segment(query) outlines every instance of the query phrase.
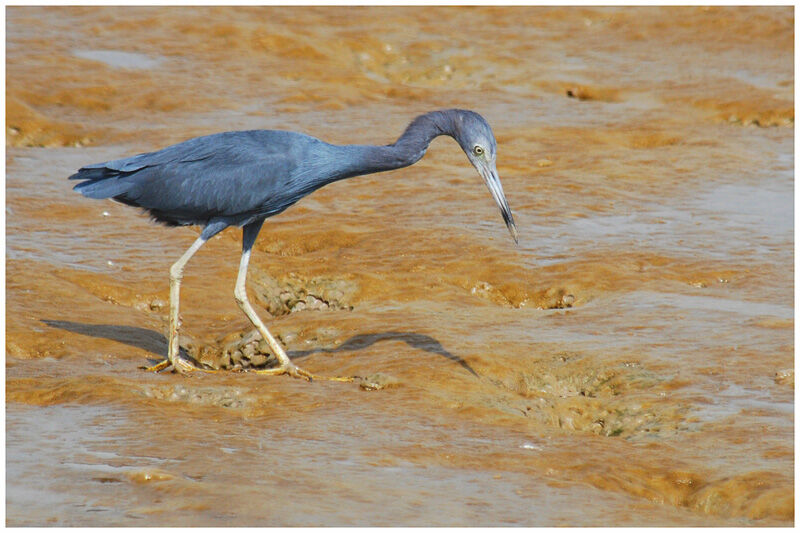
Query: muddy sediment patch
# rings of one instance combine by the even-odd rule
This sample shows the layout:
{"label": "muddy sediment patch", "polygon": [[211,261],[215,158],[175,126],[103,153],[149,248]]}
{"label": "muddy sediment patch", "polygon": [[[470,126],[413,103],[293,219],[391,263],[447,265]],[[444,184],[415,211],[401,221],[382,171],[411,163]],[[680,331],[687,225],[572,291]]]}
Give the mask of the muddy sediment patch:
{"label": "muddy sediment patch", "polygon": [[236,332],[226,336],[214,343],[204,344],[197,344],[191,341],[183,343],[189,353],[197,362],[210,369],[239,371],[249,369],[265,369],[277,366],[278,360],[272,353],[267,342],[263,340],[257,330],[252,330],[248,332]]}
{"label": "muddy sediment patch", "polygon": [[308,278],[295,273],[291,273],[279,281],[256,267],[252,267],[249,275],[250,285],[254,289],[256,302],[274,317],[281,316],[306,310],[353,310],[352,303],[359,290],[357,283],[353,281],[344,279],[336,279],[320,276]]}
{"label": "muddy sediment patch", "polygon": [[233,409],[240,409],[250,407],[254,402],[253,396],[248,394],[248,390],[238,387],[212,386],[200,386],[182,383],[171,385],[145,385],[141,387],[140,392],[145,397],[163,401],[172,402],[186,403],[202,407],[212,406]]}
{"label": "muddy sediment patch", "polygon": [[689,506],[706,514],[734,516],[741,516],[756,520],[771,517],[786,520],[794,520],[794,495],[792,490],[786,490],[788,480],[774,472],[756,471],[715,480],[705,485],[691,495],[688,502]]}
{"label": "muddy sediment patch", "polygon": [[[236,331],[223,336],[212,342],[202,343],[181,334],[181,345],[191,357],[206,368],[216,370],[244,371],[273,368],[278,365],[278,361],[267,343],[256,329]],[[307,350],[298,352],[307,354],[312,351],[334,351],[335,349],[319,347],[339,342],[342,336],[342,331],[331,325],[298,330],[291,327],[284,327],[272,331],[278,341],[293,357],[292,351],[287,347],[301,343]]]}
{"label": "muddy sediment patch", "polygon": [[790,102],[778,101],[770,98],[766,101],[760,101],[756,103],[750,100],[718,102],[714,101],[700,101],[695,104],[699,107],[714,110],[717,119],[744,126],[772,127],[779,126],[792,126],[794,122],[794,105]]}
{"label": "muddy sediment patch", "polygon": [[689,407],[683,402],[670,397],[666,394],[671,388],[672,377],[644,367],[642,363],[634,359],[611,362],[604,362],[593,356],[572,352],[560,352],[535,362],[527,368],[501,381],[501,386],[525,398],[524,407],[526,416],[533,417],[543,424],[569,431],[630,439],[661,437],[689,429]]}
{"label": "muddy sediment patch", "polygon": [[478,281],[469,289],[469,293],[497,304],[507,307],[519,308],[524,307],[531,307],[539,309],[566,309],[586,302],[575,297],[575,291],[564,287],[551,287],[546,289],[532,290],[527,290],[510,282],[498,287],[486,281]]}
{"label": "muddy sediment patch", "polygon": [[587,479],[593,485],[601,489],[619,491],[645,498],[649,500],[688,508],[710,515],[742,517],[757,520],[768,517],[784,520],[793,520],[794,515],[792,490],[786,488],[787,484],[783,476],[774,472],[755,471],[723,478],[709,479],[700,473],[682,470],[653,471],[637,466],[628,466],[612,472],[602,468],[600,473],[590,474]]}
{"label": "muddy sediment patch", "polygon": [[794,125],[794,106],[791,100],[774,96],[774,92],[754,88],[743,84],[737,94],[724,94],[716,98],[701,98],[690,100],[691,104],[697,108],[710,111],[716,120],[744,126],[772,127],[781,126],[785,127]]}
{"label": "muddy sediment patch", "polygon": [[126,404],[153,401],[160,405],[166,402],[199,409],[220,408],[239,410],[248,409],[258,405],[264,398],[264,393],[254,394],[248,387],[232,386],[218,383],[206,384],[188,380],[140,379],[134,381],[124,378],[114,378],[94,376],[89,379],[69,377],[40,379],[23,378],[12,380],[7,383],[9,401],[31,405],[44,406],[75,404]]}
{"label": "muddy sediment patch", "polygon": [[73,146],[78,147],[93,144],[95,135],[81,125],[50,118],[19,99],[10,97],[6,104],[6,143],[11,146],[26,147],[50,147]]}

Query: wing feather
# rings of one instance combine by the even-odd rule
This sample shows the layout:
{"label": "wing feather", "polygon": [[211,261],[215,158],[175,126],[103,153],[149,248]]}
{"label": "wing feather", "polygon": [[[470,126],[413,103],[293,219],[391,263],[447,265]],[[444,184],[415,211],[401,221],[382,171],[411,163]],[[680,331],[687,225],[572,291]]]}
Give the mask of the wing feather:
{"label": "wing feather", "polygon": [[94,198],[110,198],[148,210],[157,220],[171,224],[205,224],[213,218],[226,218],[236,225],[255,216],[268,215],[281,211],[296,201],[291,193],[293,178],[311,148],[325,143],[308,136],[284,131],[258,130],[242,132],[230,132],[193,139],[156,152],[140,154],[133,157],[85,166],[69,179],[85,180],[74,187],[87,196]]}

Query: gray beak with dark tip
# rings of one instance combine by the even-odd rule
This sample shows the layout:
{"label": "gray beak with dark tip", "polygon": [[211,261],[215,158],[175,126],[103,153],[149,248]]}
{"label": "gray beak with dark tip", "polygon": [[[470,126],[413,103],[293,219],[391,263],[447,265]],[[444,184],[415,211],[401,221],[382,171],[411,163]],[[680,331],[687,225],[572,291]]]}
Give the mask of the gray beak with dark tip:
{"label": "gray beak with dark tip", "polygon": [[515,243],[518,244],[518,234],[513,217],[502,187],[494,162],[489,165],[476,165],[488,188],[500,210],[506,225]]}

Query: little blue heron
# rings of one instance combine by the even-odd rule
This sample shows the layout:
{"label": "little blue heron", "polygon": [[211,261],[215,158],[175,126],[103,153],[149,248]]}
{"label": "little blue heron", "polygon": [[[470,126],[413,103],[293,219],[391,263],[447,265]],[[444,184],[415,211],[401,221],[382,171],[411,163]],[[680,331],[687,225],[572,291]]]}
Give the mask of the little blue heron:
{"label": "little blue heron", "polygon": [[496,170],[496,141],[489,125],[479,114],[467,110],[451,109],[427,113],[414,119],[394,144],[382,146],[360,145],[333,145],[304,134],[289,131],[261,130],[226,132],[196,138],[153,152],[83,167],[68,179],[83,180],[73,188],[90,198],[114,200],[144,209],[156,221],[170,226],[199,225],[204,227],[199,237],[170,269],[170,312],[168,358],[148,370],[159,371],[171,366],[181,374],[201,369],[182,357],[179,348],[179,289],[185,265],[207,240],[229,226],[242,226],[242,254],[234,294],[236,302],[268,344],[280,363],[278,367],[257,372],[267,374],[283,374],[310,379],[315,376],[293,364],[282,347],[270,333],[248,301],[245,284],[251,249],[265,219],[279,213],[322,186],[346,178],[405,167],[420,161],[434,137],[447,134],[456,140],[487,185],[515,242],[519,237]]}

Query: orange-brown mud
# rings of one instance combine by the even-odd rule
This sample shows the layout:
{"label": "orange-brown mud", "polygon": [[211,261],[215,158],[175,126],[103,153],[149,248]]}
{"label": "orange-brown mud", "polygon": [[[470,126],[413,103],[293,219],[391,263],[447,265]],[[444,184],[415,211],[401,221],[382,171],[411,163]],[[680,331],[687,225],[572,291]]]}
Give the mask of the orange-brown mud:
{"label": "orange-brown mud", "polygon": [[[7,524],[24,525],[793,525],[793,326],[793,8],[197,8],[11,8],[7,10],[6,361]],[[360,376],[358,383],[308,382],[236,372],[196,375],[148,374],[138,368],[165,355],[169,267],[198,235],[198,229],[158,227],[131,207],[80,197],[65,178],[83,164],[115,159],[217,131],[258,128],[293,129],[337,143],[390,143],[418,113],[445,107],[472,108],[488,118],[499,141],[498,167],[522,237],[515,248],[488,193],[454,142],[440,137],[415,167],[331,184],[265,224],[251,262],[249,290],[261,313],[301,367],[320,374]],[[241,232],[230,229],[208,243],[188,265],[182,296],[184,348],[213,367],[232,368],[270,364],[232,296]]]}

